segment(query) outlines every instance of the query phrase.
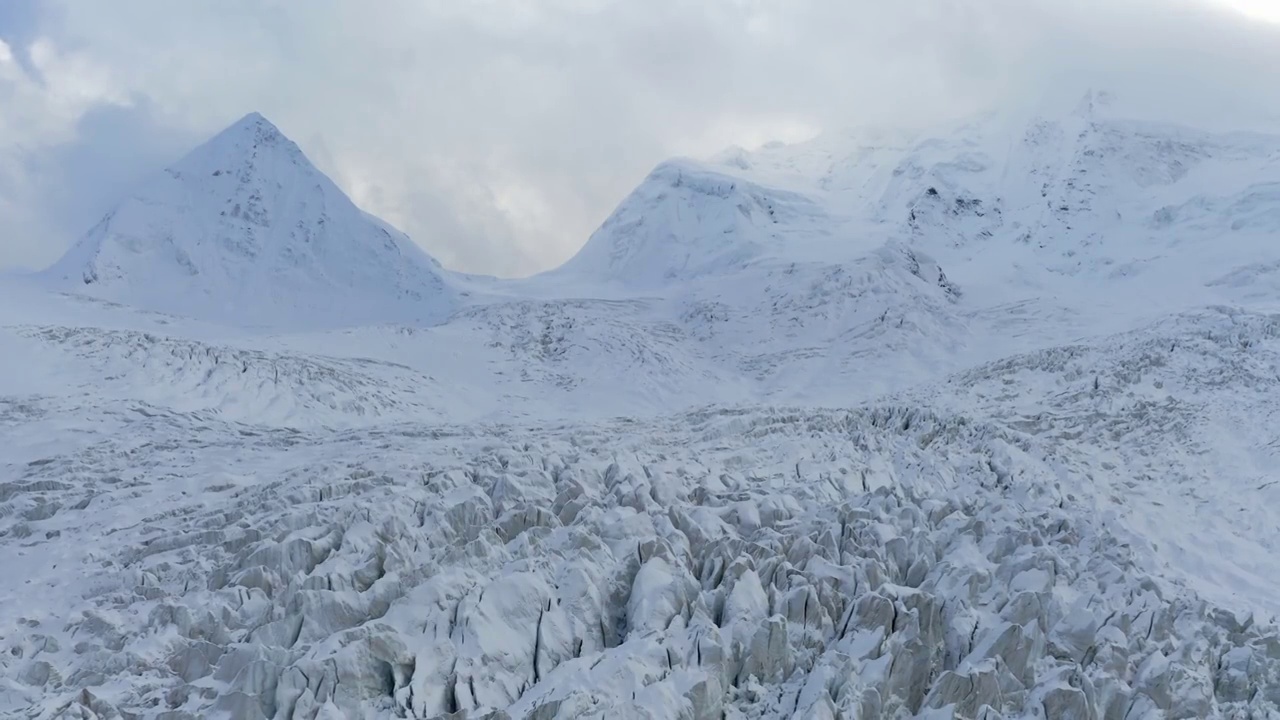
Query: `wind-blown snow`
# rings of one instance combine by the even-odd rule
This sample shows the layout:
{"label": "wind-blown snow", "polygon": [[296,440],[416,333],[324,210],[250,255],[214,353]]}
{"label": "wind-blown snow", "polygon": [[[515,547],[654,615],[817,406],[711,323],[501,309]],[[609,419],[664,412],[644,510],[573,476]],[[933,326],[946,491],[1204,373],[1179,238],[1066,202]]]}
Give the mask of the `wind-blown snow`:
{"label": "wind-blown snow", "polygon": [[[182,173],[138,194],[47,275],[0,282],[0,714],[46,718],[998,718],[1280,718],[1280,494],[1274,425],[1279,381],[1280,139],[1132,122],[1092,95],[1072,114],[1032,118],[989,117],[917,138],[864,132],[660,165],[564,268],[520,282],[451,275],[361,214],[264,120],[251,116],[176,166]],[[305,219],[312,239],[244,218],[255,191],[267,216]],[[241,168],[244,181],[211,174],[224,165]],[[185,277],[178,247],[199,271]]]}

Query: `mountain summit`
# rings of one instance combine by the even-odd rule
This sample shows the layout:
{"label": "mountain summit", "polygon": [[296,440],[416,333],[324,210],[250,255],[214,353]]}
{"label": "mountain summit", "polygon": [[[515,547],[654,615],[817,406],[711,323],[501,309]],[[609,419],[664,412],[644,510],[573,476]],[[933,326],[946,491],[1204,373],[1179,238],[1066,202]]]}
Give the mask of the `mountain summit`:
{"label": "mountain summit", "polygon": [[449,315],[455,298],[442,268],[401,233],[361,210],[277,128],[259,113],[251,112],[144,185],[105,217],[44,275],[64,289],[148,309],[236,325],[310,327],[386,322],[433,323]]}
{"label": "mountain summit", "polygon": [[568,276],[611,283],[635,290],[647,290],[735,271],[764,255],[787,250],[788,240],[818,234],[828,218],[808,196],[754,183],[745,177],[717,170],[693,160],[681,159],[661,163],[618,207],[573,258],[551,274],[555,277]]}

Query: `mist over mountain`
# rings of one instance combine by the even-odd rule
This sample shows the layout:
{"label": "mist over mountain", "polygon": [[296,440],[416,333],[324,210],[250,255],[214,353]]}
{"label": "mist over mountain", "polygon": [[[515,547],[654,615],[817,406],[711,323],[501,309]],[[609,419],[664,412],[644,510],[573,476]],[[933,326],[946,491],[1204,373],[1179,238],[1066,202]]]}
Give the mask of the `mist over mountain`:
{"label": "mist over mountain", "polygon": [[253,113],[238,121],[139,188],[104,217],[47,274],[63,288],[143,308],[216,321],[289,327],[339,326],[343,324],[404,321],[427,322],[444,319],[453,308],[455,291],[446,284],[442,268],[397,230],[362,211],[307,160],[299,148],[261,115]]}
{"label": "mist over mountain", "polygon": [[1280,582],[1276,415],[1280,410],[1280,136],[1200,128],[1128,116],[1108,94],[1092,93],[1058,112],[998,112],[926,132],[858,130],[659,164],[561,268],[510,281],[448,272],[387,224],[359,210],[267,119],[251,113],[134,191],[48,271],[0,278],[0,571],[0,713],[55,718],[958,718],[1280,717]]}

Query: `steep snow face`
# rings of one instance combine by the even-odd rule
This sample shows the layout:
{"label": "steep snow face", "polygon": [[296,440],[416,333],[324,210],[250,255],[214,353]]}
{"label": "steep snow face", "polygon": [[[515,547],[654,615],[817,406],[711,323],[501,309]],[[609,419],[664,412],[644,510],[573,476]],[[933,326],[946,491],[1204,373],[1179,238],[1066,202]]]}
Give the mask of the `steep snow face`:
{"label": "steep snow face", "polygon": [[334,184],[308,161],[299,148],[261,115],[250,114],[189,154],[116,207],[45,274],[62,288],[144,308],[233,324],[317,327],[376,322],[435,323],[448,315],[456,299],[442,269],[403,235],[357,208]]}
{"label": "steep snow face", "polygon": [[1034,115],[991,114],[954,127],[916,136],[832,135],[802,145],[726,155],[718,167],[761,182],[784,183],[809,195],[823,208],[840,208],[862,234],[900,237],[935,256],[965,286],[970,269],[988,274],[994,269],[1053,286],[1069,281],[1078,292],[1085,283],[1124,281],[1153,277],[1152,292],[1177,287],[1167,300],[1203,303],[1211,296],[1197,290],[1241,265],[1280,259],[1271,237],[1280,225],[1275,178],[1280,175],[1280,137],[1253,133],[1219,133],[1128,118],[1103,96],[1090,96],[1070,113]]}

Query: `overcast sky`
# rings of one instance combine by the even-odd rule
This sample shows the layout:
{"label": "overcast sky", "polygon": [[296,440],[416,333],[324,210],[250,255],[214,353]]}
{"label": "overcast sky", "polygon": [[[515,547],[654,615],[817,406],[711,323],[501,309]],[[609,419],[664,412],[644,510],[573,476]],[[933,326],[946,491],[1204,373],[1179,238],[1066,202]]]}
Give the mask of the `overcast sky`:
{"label": "overcast sky", "polygon": [[623,196],[658,162],[672,155],[706,156],[728,146],[803,139],[821,131],[865,124],[927,124],[984,109],[1104,89],[1158,116],[1218,126],[1280,127],[1280,0],[307,0],[0,0],[0,267],[41,267],[51,262],[135,183],[252,109],[270,118],[364,208],[401,227],[449,268],[511,276],[547,269],[570,257]]}

